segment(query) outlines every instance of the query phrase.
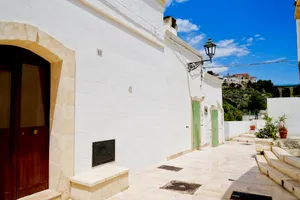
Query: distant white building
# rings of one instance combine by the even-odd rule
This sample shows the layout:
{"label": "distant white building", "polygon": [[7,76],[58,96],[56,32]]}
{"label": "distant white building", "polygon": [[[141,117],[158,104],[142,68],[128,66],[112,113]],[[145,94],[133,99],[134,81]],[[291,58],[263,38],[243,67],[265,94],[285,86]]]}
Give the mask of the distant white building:
{"label": "distant white building", "polygon": [[250,80],[252,83],[256,83],[257,82],[257,78],[253,76],[252,77],[247,73],[244,73],[240,74],[235,74],[231,75],[227,74],[228,75],[224,76],[223,81],[224,79],[224,83],[228,84],[228,85],[232,83],[236,84],[240,84],[244,83],[247,84]]}

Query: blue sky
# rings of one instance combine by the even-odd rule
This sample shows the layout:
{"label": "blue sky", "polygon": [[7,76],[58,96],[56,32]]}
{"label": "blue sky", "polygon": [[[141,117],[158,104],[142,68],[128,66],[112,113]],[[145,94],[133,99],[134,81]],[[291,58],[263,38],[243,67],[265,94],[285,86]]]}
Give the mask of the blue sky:
{"label": "blue sky", "polygon": [[[297,47],[296,24],[294,17],[294,11],[293,0],[253,0],[249,1],[243,0],[167,0],[167,7],[165,12],[165,16],[170,15],[177,19],[177,23],[179,27],[179,36],[198,50],[203,53],[203,44],[211,37],[218,46],[213,66],[225,65],[244,64],[284,59],[293,60],[297,60]],[[248,73],[253,76],[257,76],[258,79],[271,80],[276,84],[294,84],[299,83],[297,62],[291,62],[293,63],[263,65],[244,67],[217,68],[215,71],[221,74],[234,73]]]}

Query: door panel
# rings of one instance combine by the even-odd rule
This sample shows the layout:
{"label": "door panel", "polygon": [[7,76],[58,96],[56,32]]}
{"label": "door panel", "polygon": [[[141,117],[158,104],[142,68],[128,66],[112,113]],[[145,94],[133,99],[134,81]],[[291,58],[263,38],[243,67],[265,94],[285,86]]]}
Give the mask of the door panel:
{"label": "door panel", "polygon": [[218,131],[219,133],[218,126],[218,110],[212,110],[212,146],[215,147],[219,145],[219,136]]}
{"label": "door panel", "polygon": [[200,102],[196,101],[194,101],[192,102],[193,118],[193,148],[199,148],[200,146],[200,131],[201,127],[200,122]]}
{"label": "door panel", "polygon": [[44,190],[48,188],[49,170],[49,112],[50,90],[50,64],[42,58],[27,50],[17,47],[5,45],[0,45],[0,142],[0,200],[13,200]]}
{"label": "door panel", "polygon": [[21,93],[20,104],[20,126],[18,136],[18,155],[17,178],[17,196],[18,198],[43,190],[48,188],[48,129],[46,125],[47,113],[46,93],[45,74],[45,69],[34,65],[23,64],[22,67]]}
{"label": "door panel", "polygon": [[1,151],[0,158],[0,199],[6,200],[10,200],[11,196],[11,161],[10,157],[11,153],[10,142],[11,133],[10,122],[11,114],[10,116],[11,104],[11,72],[6,69],[5,70],[6,66],[0,64],[0,153]]}

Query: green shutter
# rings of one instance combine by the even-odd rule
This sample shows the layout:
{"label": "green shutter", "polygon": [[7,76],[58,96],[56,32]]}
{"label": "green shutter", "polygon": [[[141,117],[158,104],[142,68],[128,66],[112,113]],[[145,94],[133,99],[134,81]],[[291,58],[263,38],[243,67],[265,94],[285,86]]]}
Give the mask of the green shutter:
{"label": "green shutter", "polygon": [[211,115],[212,119],[212,146],[215,147],[219,145],[219,141],[218,126],[218,110],[212,110],[212,117]]}
{"label": "green shutter", "polygon": [[199,148],[200,146],[200,130],[201,126],[200,123],[200,102],[198,101],[192,101],[193,118],[193,148]]}

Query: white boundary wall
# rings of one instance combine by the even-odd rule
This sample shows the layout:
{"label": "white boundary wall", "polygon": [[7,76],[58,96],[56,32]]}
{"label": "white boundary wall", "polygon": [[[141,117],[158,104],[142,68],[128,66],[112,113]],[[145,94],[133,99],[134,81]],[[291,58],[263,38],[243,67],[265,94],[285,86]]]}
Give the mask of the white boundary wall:
{"label": "white boundary wall", "polygon": [[237,137],[241,134],[246,133],[248,133],[250,129],[250,125],[255,124],[256,126],[256,130],[263,128],[265,123],[264,120],[256,120],[254,121],[226,121],[224,124],[224,128],[225,140],[229,140],[232,138]]}
{"label": "white boundary wall", "polygon": [[288,137],[295,137],[300,138],[300,98],[269,98],[267,101],[268,110],[268,114],[269,116],[277,119],[278,117],[283,115],[284,113],[287,117],[286,124],[288,131]]}

